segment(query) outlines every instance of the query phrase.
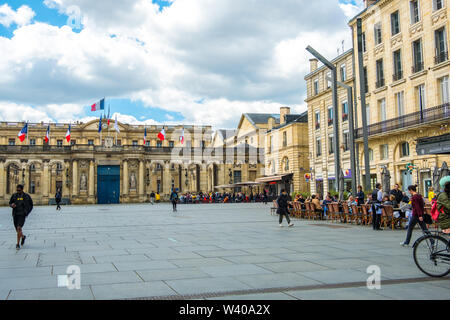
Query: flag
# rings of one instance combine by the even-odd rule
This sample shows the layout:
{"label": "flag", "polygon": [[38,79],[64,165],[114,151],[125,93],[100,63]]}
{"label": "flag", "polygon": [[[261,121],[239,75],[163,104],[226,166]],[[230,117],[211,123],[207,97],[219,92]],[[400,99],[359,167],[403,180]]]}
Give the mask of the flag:
{"label": "flag", "polygon": [[117,118],[117,114],[116,113],[114,127],[117,133],[120,133],[120,130],[118,124]]}
{"label": "flag", "polygon": [[101,100],[97,102],[92,105],[91,106],[91,111],[104,110],[104,104],[105,100],[104,98],[102,99]]}
{"label": "flag", "polygon": [[69,124],[69,127],[66,133],[66,140],[69,144],[71,137],[71,124]]}
{"label": "flag", "polygon": [[28,123],[25,124],[25,125],[19,133],[18,135],[20,142],[23,142],[25,140],[28,133]]}
{"label": "flag", "polygon": [[49,143],[50,135],[50,126],[49,124],[46,132],[45,139],[44,138],[45,143]]}
{"label": "flag", "polygon": [[179,139],[180,139],[180,143],[183,144],[184,144],[184,129],[183,127],[182,133]]}
{"label": "flag", "polygon": [[110,116],[110,105],[109,105],[108,109],[107,124],[109,128],[110,123],[110,119],[111,121]]}
{"label": "flag", "polygon": [[99,126],[98,133],[101,133],[102,129],[102,115],[100,115]]}
{"label": "flag", "polygon": [[159,133],[157,137],[162,141],[166,140],[165,139],[165,131],[163,127],[160,133]]}
{"label": "flag", "polygon": [[144,147],[146,145],[147,131],[145,127],[144,138]]}

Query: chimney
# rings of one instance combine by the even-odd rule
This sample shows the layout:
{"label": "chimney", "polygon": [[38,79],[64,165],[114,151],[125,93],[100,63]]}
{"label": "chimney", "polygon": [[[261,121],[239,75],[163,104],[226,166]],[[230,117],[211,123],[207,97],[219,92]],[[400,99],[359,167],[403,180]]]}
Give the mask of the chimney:
{"label": "chimney", "polygon": [[280,110],[280,125],[285,124],[286,122],[286,115],[289,115],[290,113],[290,107],[281,107]]}
{"label": "chimney", "polygon": [[273,117],[269,117],[268,120],[268,130],[272,130],[275,126],[275,118]]}
{"label": "chimney", "polygon": [[310,62],[310,72],[312,72],[316,70],[317,70],[318,66],[318,60],[315,58],[313,58],[309,60]]}
{"label": "chimney", "polygon": [[374,3],[378,1],[376,0],[364,0],[365,6],[365,8],[367,8],[374,4]]}

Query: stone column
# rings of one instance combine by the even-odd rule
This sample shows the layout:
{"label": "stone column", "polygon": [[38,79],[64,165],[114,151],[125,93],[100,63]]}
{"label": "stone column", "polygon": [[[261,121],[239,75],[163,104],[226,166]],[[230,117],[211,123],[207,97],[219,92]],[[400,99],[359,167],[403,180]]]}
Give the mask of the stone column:
{"label": "stone column", "polygon": [[124,160],[123,163],[123,194],[124,196],[128,195],[128,190],[129,186],[128,179],[128,160]]}
{"label": "stone column", "polygon": [[95,164],[94,160],[91,160],[89,166],[89,177],[88,194],[91,199],[92,198],[95,196]]}
{"label": "stone column", "polygon": [[168,162],[164,164],[163,179],[163,190],[162,194],[166,194],[166,195],[170,196],[171,186],[171,179],[172,181],[170,170],[170,162]]}
{"label": "stone column", "polygon": [[143,201],[145,193],[144,186],[145,185],[144,182],[144,161],[141,160],[139,163],[139,184],[138,189],[139,187],[138,194],[139,192],[140,201]]}
{"label": "stone column", "polygon": [[207,165],[205,164],[200,164],[200,172],[199,170],[200,176],[200,191],[203,191],[201,192],[206,193],[210,191],[208,187],[208,174]]}
{"label": "stone column", "polygon": [[6,193],[6,174],[4,164],[4,159],[0,159],[0,197],[1,199],[5,199]]}
{"label": "stone column", "polygon": [[49,165],[48,161],[44,161],[43,163],[43,167],[42,186],[42,190],[43,190],[42,194],[44,198],[49,196]]}
{"label": "stone column", "polygon": [[72,192],[72,196],[77,196],[78,194],[78,162],[77,160],[73,160],[72,166],[73,164],[72,175],[72,185],[73,189]]}
{"label": "stone column", "polygon": [[68,187],[67,186],[67,180],[66,171],[69,167],[69,164],[65,161],[64,160],[63,175],[63,184],[61,192],[62,192],[62,196],[63,198],[70,197],[70,191]]}

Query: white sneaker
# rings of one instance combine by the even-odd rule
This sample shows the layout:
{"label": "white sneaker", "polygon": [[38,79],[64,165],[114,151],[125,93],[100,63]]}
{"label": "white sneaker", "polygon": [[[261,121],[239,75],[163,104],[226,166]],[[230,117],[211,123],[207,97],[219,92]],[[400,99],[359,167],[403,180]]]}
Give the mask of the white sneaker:
{"label": "white sneaker", "polygon": [[278,225],[281,227],[283,227],[283,225],[281,224]]}
{"label": "white sneaker", "polygon": [[289,227],[293,227],[294,225],[295,224],[291,223],[290,222]]}
{"label": "white sneaker", "polygon": [[402,242],[399,244],[404,247],[409,247],[409,244],[404,244],[406,243]]}

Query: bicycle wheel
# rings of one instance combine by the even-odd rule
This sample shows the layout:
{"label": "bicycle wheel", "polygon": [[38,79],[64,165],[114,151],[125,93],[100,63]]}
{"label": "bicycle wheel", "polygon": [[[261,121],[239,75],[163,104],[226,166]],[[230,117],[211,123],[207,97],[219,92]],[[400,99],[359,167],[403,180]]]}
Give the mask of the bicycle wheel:
{"label": "bicycle wheel", "polygon": [[413,250],[413,255],[415,263],[420,270],[427,275],[433,277],[443,277],[450,273],[450,253],[448,250],[448,241],[442,237],[437,235],[426,235],[417,240]]}

